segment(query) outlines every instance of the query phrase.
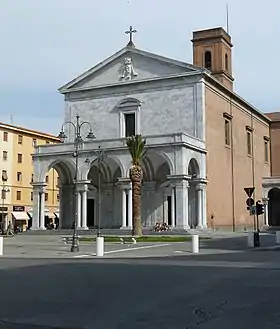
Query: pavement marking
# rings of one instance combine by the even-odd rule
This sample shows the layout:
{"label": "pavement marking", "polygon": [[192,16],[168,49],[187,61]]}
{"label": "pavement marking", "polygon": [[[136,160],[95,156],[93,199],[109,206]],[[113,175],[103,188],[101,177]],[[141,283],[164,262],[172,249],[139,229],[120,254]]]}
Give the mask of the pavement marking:
{"label": "pavement marking", "polygon": [[160,244],[156,245],[144,246],[138,247],[127,249],[123,249],[115,250],[104,252],[104,254],[108,254],[121,252],[137,250],[144,249],[149,249],[159,247],[168,246],[171,244]]}
{"label": "pavement marking", "polygon": [[93,256],[90,254],[85,254],[83,255],[78,255],[72,256],[75,258],[81,258]]}
{"label": "pavement marking", "polygon": [[[145,249],[149,249],[159,247],[168,246],[171,244],[157,244],[159,245],[155,245],[145,246],[137,247],[126,249],[113,250],[105,252],[104,251],[104,255],[108,254],[124,252],[129,251]],[[92,254],[88,254],[78,255],[73,256],[73,258],[83,258],[87,257],[96,256],[96,253]],[[150,257],[149,255],[148,257]]]}

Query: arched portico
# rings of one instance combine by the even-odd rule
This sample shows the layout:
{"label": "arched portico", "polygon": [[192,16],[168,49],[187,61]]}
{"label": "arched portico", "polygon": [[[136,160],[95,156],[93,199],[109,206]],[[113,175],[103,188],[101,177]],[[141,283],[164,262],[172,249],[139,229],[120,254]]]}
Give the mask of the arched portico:
{"label": "arched portico", "polygon": [[88,184],[87,207],[87,223],[88,227],[97,227],[99,222],[102,228],[118,228],[122,226],[122,210],[121,206],[122,202],[122,191],[116,184],[122,176],[124,170],[120,162],[113,157],[107,156],[99,163],[99,159],[95,159],[91,164],[88,173],[87,178],[89,182]]}
{"label": "arched portico", "polygon": [[[35,159],[34,163],[36,175],[33,184],[33,198],[32,221],[31,230],[45,229],[45,217],[46,212],[45,208],[45,204],[47,189],[46,177],[49,171],[54,168],[58,175],[58,180],[57,185],[59,189],[59,210],[57,224],[60,228],[71,228],[74,218],[74,185],[73,185],[75,169],[73,161],[68,160],[58,159],[54,161],[37,162]],[[38,166],[40,170],[38,172]]]}
{"label": "arched portico", "polygon": [[268,225],[271,226],[276,226],[280,227],[280,188],[275,187],[271,189],[270,189],[268,193]]}
{"label": "arched portico", "polygon": [[169,175],[173,174],[174,167],[172,162],[166,154],[159,152],[155,152],[149,151],[142,161],[143,174],[142,195],[142,226],[147,227],[153,226],[157,223],[167,223],[171,226],[175,226],[175,209],[174,196],[172,196],[172,189],[168,180]]}
{"label": "arched portico", "polygon": [[196,158],[191,158],[188,165],[189,186],[188,189],[188,220],[190,228],[202,228],[206,226],[206,186],[201,179],[201,170],[198,162]]}

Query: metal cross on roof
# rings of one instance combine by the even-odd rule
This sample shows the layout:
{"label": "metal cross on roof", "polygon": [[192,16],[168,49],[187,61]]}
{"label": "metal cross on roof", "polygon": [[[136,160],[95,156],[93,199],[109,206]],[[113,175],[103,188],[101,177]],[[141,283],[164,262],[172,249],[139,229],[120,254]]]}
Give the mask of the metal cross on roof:
{"label": "metal cross on roof", "polygon": [[126,34],[129,34],[129,41],[128,45],[133,45],[133,39],[132,41],[133,37],[133,34],[137,32],[137,30],[133,29],[132,25],[131,27],[130,25],[129,30],[125,31]]}

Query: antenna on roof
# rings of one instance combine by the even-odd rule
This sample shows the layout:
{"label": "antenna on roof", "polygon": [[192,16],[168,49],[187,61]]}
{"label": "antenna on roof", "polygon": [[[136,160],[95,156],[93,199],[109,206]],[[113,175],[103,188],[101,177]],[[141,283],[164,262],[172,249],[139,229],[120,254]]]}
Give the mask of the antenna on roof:
{"label": "antenna on roof", "polygon": [[229,35],[229,13],[228,2],[226,5],[226,31]]}
{"label": "antenna on roof", "polygon": [[13,122],[13,115],[11,113],[10,118],[10,123],[12,126]]}

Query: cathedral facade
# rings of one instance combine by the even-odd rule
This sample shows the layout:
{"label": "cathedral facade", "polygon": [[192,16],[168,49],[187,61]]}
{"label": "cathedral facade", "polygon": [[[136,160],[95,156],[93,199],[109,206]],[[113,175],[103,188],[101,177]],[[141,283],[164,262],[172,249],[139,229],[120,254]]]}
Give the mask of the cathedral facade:
{"label": "cathedral facade", "polygon": [[[77,210],[77,229],[85,229],[99,225],[103,228],[132,228],[132,196],[129,172],[131,161],[124,139],[131,135],[140,134],[147,140],[148,150],[143,160],[142,215],[142,227],[152,228],[157,222],[167,222],[170,227],[186,230],[193,228],[201,229],[222,227],[235,230],[253,226],[253,221],[246,208],[244,187],[255,186],[254,199],[263,199],[262,179],[271,175],[270,160],[270,119],[235,93],[233,89],[231,37],[221,28],[193,32],[193,65],[137,49],[131,39],[127,46],[59,89],[65,98],[65,122],[75,122],[77,114],[84,123],[80,133],[84,141],[79,150],[79,158],[74,157],[74,127],[64,124],[67,140],[62,144],[38,146],[33,156],[35,172],[33,190],[34,199],[32,229],[44,229],[44,201],[45,177],[50,168],[55,168],[59,176],[60,203],[59,228],[71,228]],[[96,136],[95,140],[85,141],[89,125]],[[73,181],[77,182],[79,192],[75,200],[73,191]],[[103,156],[100,160],[100,149]]]}

